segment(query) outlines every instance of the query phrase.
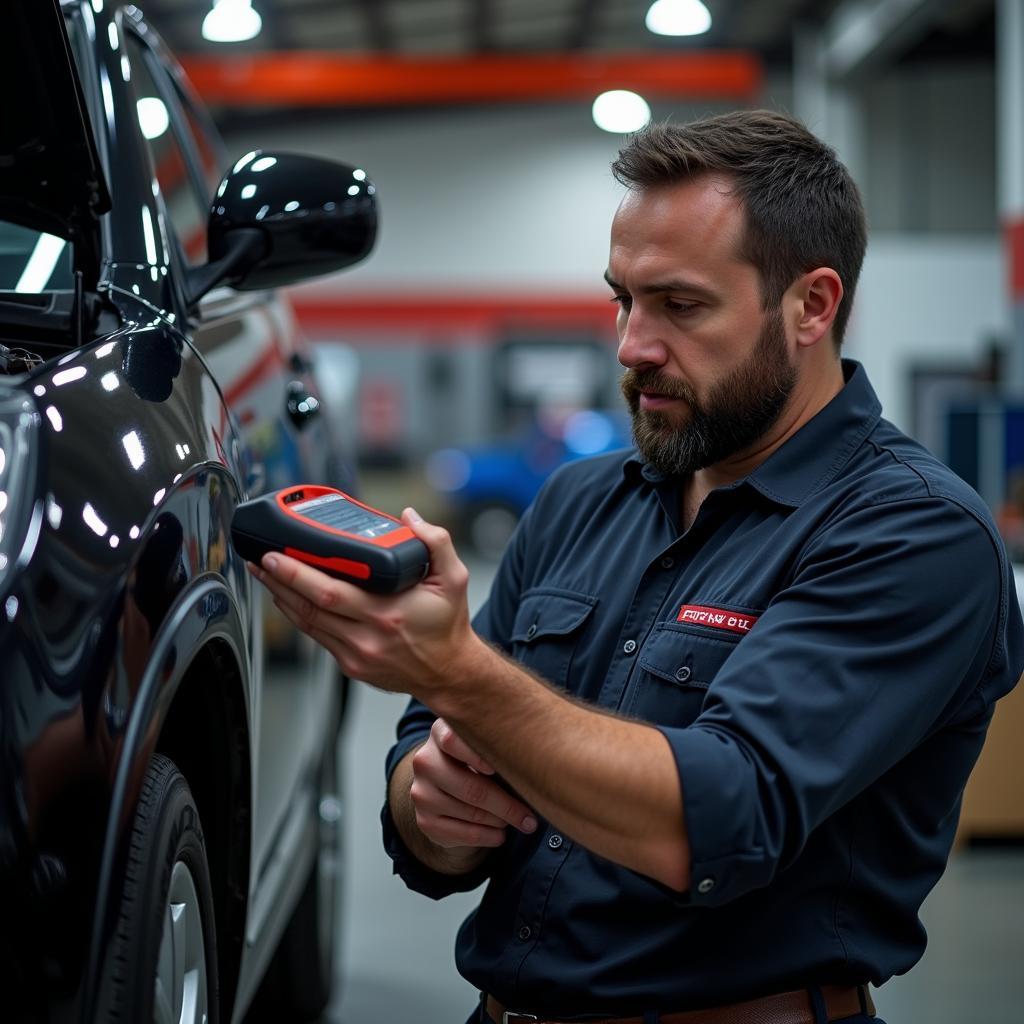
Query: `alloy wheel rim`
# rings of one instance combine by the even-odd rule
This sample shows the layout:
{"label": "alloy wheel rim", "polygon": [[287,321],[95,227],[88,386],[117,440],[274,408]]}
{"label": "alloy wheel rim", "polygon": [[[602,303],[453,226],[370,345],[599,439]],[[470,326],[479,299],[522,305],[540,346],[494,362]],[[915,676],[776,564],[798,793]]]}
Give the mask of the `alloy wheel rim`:
{"label": "alloy wheel rim", "polygon": [[205,942],[199,899],[192,873],[186,864],[179,860],[173,867],[163,919],[163,928],[154,989],[153,1024],[208,1024],[208,991]]}

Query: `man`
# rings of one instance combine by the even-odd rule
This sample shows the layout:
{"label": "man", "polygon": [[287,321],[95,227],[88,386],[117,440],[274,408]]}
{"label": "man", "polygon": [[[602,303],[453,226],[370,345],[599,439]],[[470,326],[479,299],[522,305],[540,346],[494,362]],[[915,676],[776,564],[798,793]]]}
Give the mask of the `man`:
{"label": "man", "polygon": [[981,500],[945,467],[884,420],[863,368],[838,356],[865,247],[864,215],[857,189],[832,152],[792,119],[763,110],[644,130],[623,150],[612,169],[628,188],[613,221],[607,279],[618,307],[619,351],[638,450],[572,463],[554,475],[525,516],[499,568],[489,601],[470,626],[465,597],[467,575],[446,534],[407,510],[404,519],[431,548],[431,576],[398,598],[376,598],[283,557],[267,557],[261,575],[289,617],[330,649],[347,674],[413,695],[388,762],[387,848],[408,885],[435,898],[490,880],[479,908],[463,925],[456,944],[459,970],[484,994],[474,1021],[803,1022],[875,1020],[866,986],[910,969],[925,949],[918,909],[944,868],[955,832],[961,795],[998,697],[1009,691],[1024,667],[1024,636],[1003,547]]}

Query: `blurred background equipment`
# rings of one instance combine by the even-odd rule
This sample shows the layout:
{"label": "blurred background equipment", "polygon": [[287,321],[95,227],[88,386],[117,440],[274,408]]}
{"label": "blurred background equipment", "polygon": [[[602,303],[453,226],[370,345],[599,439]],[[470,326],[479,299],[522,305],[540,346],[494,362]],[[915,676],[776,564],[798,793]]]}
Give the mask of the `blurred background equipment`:
{"label": "blurred background equipment", "polygon": [[446,448],[431,454],[424,467],[428,483],[448,502],[443,510],[461,540],[479,554],[491,559],[499,558],[518,521],[550,473],[563,464],[583,456],[595,455],[630,445],[628,427],[625,416],[584,408],[565,415],[541,411],[524,429],[503,441],[466,448]]}

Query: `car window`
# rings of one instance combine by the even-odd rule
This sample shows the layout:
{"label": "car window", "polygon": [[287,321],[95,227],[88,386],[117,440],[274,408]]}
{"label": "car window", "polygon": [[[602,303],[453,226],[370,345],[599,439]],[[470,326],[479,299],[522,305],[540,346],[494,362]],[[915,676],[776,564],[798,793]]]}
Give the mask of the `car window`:
{"label": "car window", "polygon": [[205,188],[205,198],[211,202],[226,167],[226,162],[219,144],[211,137],[201,119],[193,109],[188,99],[178,93],[185,118],[183,129],[190,138],[197,156]]}
{"label": "car window", "polygon": [[184,151],[176,134],[174,119],[163,98],[164,93],[154,80],[144,46],[130,33],[127,38],[132,80],[136,96],[140,126],[150,148],[154,168],[170,221],[188,262],[196,266],[207,261],[206,237],[209,205],[195,190]]}

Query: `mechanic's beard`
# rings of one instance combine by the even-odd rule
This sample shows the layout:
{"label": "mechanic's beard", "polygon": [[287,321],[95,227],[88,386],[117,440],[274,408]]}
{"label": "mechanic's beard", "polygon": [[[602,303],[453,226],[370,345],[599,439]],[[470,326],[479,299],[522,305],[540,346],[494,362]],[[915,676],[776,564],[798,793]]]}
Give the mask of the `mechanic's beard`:
{"label": "mechanic's beard", "polygon": [[[656,470],[669,475],[687,475],[728,458],[751,447],[766,434],[777,421],[796,383],[797,371],[788,356],[781,310],[768,315],[753,352],[743,364],[712,387],[706,402],[702,405],[688,384],[652,370],[627,370],[621,381],[621,388],[631,413],[634,439],[640,453]],[[640,392],[649,390],[684,401],[688,409],[683,422],[675,415],[640,409]]]}

